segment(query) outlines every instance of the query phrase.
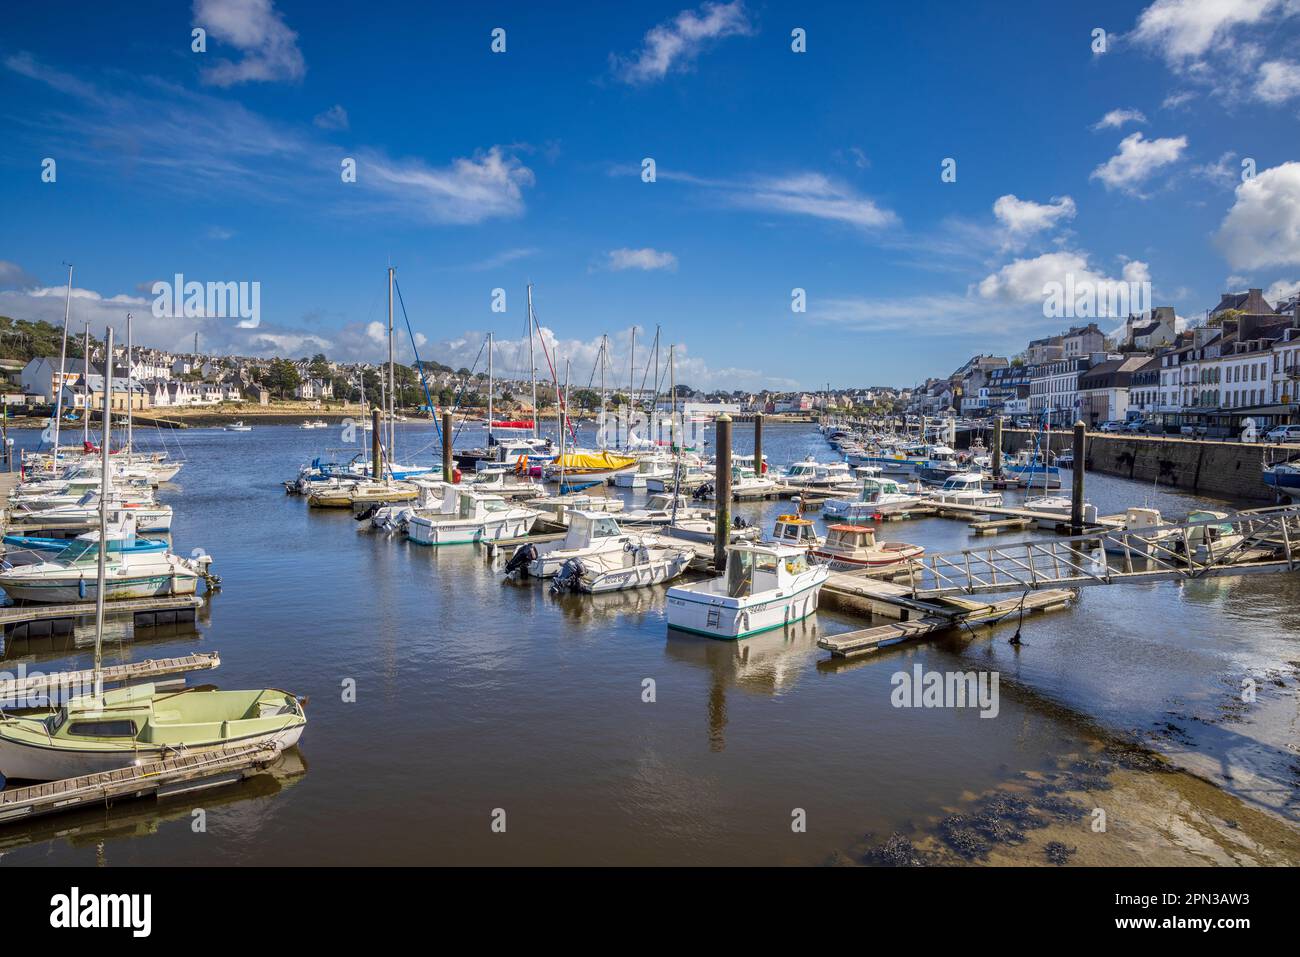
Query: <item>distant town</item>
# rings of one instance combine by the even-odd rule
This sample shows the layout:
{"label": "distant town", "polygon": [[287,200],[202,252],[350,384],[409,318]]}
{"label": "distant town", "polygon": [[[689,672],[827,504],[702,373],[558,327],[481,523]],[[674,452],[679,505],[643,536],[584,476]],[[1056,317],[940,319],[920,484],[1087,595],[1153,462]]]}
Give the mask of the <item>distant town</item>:
{"label": "distant town", "polygon": [[899,396],[906,413],[923,416],[1008,417],[1059,427],[1082,420],[1087,426],[1159,433],[1186,430],[1213,437],[1235,436],[1251,426],[1261,429],[1296,421],[1300,366],[1300,295],[1271,305],[1258,288],[1238,293],[1225,293],[1200,324],[1182,330],[1172,307],[1157,307],[1140,316],[1128,316],[1120,332],[1110,337],[1094,322],[1032,341],[1016,356],[976,355],[947,377],[927,379],[922,385]]}

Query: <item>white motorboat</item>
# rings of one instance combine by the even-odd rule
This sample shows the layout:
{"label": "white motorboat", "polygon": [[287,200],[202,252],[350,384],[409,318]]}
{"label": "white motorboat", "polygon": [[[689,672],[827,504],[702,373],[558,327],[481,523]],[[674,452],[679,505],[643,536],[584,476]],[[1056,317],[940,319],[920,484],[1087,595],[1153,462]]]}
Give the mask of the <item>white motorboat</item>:
{"label": "white motorboat", "polygon": [[793,514],[781,514],[776,519],[771,539],[778,543],[807,549],[820,545],[823,540],[812,521]]}
{"label": "white motorboat", "polygon": [[224,426],[224,430],[230,432],[252,432],[252,426],[245,424],[242,420]]}
{"label": "white motorboat", "polygon": [[644,507],[624,512],[621,517],[625,524],[664,525],[671,523],[675,514],[677,519],[698,518],[709,518],[712,513],[708,510],[692,506],[687,496],[679,494],[661,493],[650,495]]}
{"label": "white motorboat", "polygon": [[[715,520],[711,518],[679,518],[678,520],[663,527],[663,534],[688,541],[707,543],[713,543],[715,535]],[[751,525],[733,526],[728,535],[730,543],[735,543],[756,540],[760,537],[760,528]]]}
{"label": "white motorboat", "polygon": [[[0,565],[0,586],[12,599],[49,603],[85,601],[96,598],[99,536],[98,531],[84,534],[71,541],[65,549],[47,560],[19,566]],[[106,600],[194,594],[210,560],[206,555],[194,560],[183,558],[165,550],[115,550],[110,548],[106,557]]]}
{"label": "white motorboat", "polygon": [[683,548],[674,548],[665,544],[652,544],[644,541],[630,544],[619,550],[602,552],[569,559],[553,577],[551,587],[553,592],[572,590],[593,594],[647,587],[664,583],[677,578],[688,568],[694,556],[693,550]]}
{"label": "white motorboat", "polygon": [[667,620],[670,628],[719,639],[733,640],[788,626],[816,612],[819,592],[829,576],[829,569],[823,565],[810,565],[804,548],[778,544],[743,543],[728,546],[725,574],[708,580],[670,587],[667,597]]}
{"label": "white motorboat", "polygon": [[[80,502],[70,505],[62,505],[23,514],[23,520],[33,527],[52,528],[88,528],[97,527],[99,519],[98,493],[87,492]],[[124,514],[134,516],[136,529],[141,532],[170,532],[173,515],[172,506],[124,500],[110,492],[108,507],[113,514]]]}
{"label": "white motorboat", "polygon": [[512,505],[498,495],[480,493],[468,487],[457,486],[454,493],[444,496],[441,509],[438,513],[414,515],[407,523],[407,534],[410,541],[432,546],[489,541],[518,537],[527,533],[540,515],[536,510]]}
{"label": "white motorboat", "polygon": [[998,507],[1004,503],[1002,493],[983,490],[983,475],[978,472],[965,472],[950,476],[938,490],[927,495],[930,501],[945,504]]}
{"label": "white motorboat", "polygon": [[891,514],[904,514],[924,502],[922,495],[906,490],[896,480],[883,478],[864,478],[861,492],[857,500],[843,499],[830,499],[823,504],[823,515],[829,520],[865,521],[874,520],[876,516]]}
{"label": "white motorboat", "polygon": [[607,552],[622,551],[626,545],[640,543],[640,537],[623,532],[614,518],[606,514],[581,511],[570,511],[567,531],[564,539],[541,544],[525,543],[518,547],[506,566],[506,573],[520,571],[537,578],[550,578],[569,560],[575,558],[583,559]]}
{"label": "white motorboat", "polygon": [[666,456],[655,454],[640,458],[635,469],[615,473],[612,477],[613,485],[622,488],[646,488],[649,478],[668,479],[674,475],[673,460]]}

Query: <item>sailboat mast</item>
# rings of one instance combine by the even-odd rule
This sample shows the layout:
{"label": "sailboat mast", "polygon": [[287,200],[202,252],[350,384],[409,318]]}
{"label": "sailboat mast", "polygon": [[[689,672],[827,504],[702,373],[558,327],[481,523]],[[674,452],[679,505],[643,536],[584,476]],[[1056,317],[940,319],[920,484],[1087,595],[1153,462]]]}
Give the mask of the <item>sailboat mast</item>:
{"label": "sailboat mast", "polygon": [[394,267],[390,265],[388,269],[388,349],[389,375],[388,390],[389,420],[388,453],[387,457],[390,474],[395,460],[395,364],[394,341],[394,305],[393,298],[395,275]]}
{"label": "sailboat mast", "polygon": [[607,437],[605,433],[605,422],[607,398],[606,378],[605,377],[606,367],[609,361],[608,352],[608,334],[602,334],[602,341],[600,355],[601,396],[600,415],[600,434],[602,438],[601,447],[607,446]]}
{"label": "sailboat mast", "polygon": [[669,362],[670,382],[670,435],[672,447],[677,448],[677,402],[675,382],[675,345],[670,344]]}
{"label": "sailboat mast", "polygon": [[654,367],[655,371],[654,388],[651,411],[651,434],[657,446],[660,437],[657,427],[657,408],[659,377],[659,356],[661,327],[657,324],[654,349]]}
{"label": "sailboat mast", "polygon": [[62,341],[60,361],[56,385],[55,417],[53,431],[53,439],[52,476],[57,478],[59,471],[59,457],[60,425],[62,414],[62,402],[64,371],[66,363],[68,324],[70,312],[70,299],[73,270],[73,264],[68,264],[68,277],[67,290],[65,298],[65,315],[62,334]]}
{"label": "sailboat mast", "polygon": [[488,382],[487,411],[487,423],[489,452],[493,439],[493,374],[493,333],[489,332],[487,336]]}
{"label": "sailboat mast", "polygon": [[134,452],[133,447],[133,401],[132,378],[133,363],[132,354],[132,315],[128,313],[126,319],[127,339],[126,358],[127,374],[126,378],[127,384],[127,430],[126,434],[127,442],[126,448],[128,464]]}
{"label": "sailboat mast", "polygon": [[113,352],[113,332],[111,327],[106,329],[106,363],[104,379],[103,438],[101,442],[101,486],[99,500],[99,543],[97,561],[96,613],[96,628],[93,675],[95,700],[101,700],[103,695],[103,680],[102,657],[106,580],[106,554],[108,546],[107,510],[110,484],[110,434]]}
{"label": "sailboat mast", "polygon": [[534,319],[532,299],[532,285],[530,282],[527,286],[527,298],[529,345],[530,371],[532,398],[531,404],[532,410],[532,434],[534,439],[538,437],[537,394],[536,371],[534,347]]}
{"label": "sailboat mast", "polygon": [[636,329],[634,325],[631,330],[631,351],[629,365],[629,387],[628,406],[629,418],[631,412],[635,407],[635,338]]}
{"label": "sailboat mast", "polygon": [[84,378],[85,407],[83,411],[83,448],[89,441],[89,421],[90,401],[89,378],[90,337],[89,322],[87,319],[84,330],[83,349],[83,367],[85,371]]}

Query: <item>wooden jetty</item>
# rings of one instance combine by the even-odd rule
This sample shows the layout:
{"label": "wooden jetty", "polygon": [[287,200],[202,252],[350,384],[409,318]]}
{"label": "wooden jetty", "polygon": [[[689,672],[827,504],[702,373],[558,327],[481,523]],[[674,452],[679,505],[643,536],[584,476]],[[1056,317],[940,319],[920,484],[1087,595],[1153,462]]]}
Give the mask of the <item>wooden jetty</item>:
{"label": "wooden jetty", "polygon": [[[159,659],[151,659],[119,665],[111,665],[102,668],[103,680],[106,685],[132,682],[150,681],[157,678],[216,668],[222,663],[217,652],[201,652],[190,655]],[[0,701],[41,696],[61,687],[91,687],[94,681],[93,669],[77,671],[27,675],[20,678],[0,678]]]}
{"label": "wooden jetty", "polygon": [[968,524],[976,536],[993,535],[1008,531],[1023,531],[1033,526],[1035,520],[1030,518],[1013,518],[977,520]]}
{"label": "wooden jetty", "polygon": [[161,798],[233,783],[265,770],[278,758],[280,752],[271,745],[233,746],[192,751],[160,760],[103,772],[0,791],[0,822],[12,822],[92,805],[101,805],[113,801],[151,796]]}
{"label": "wooden jetty", "polygon": [[1073,596],[1069,590],[1049,590],[992,603],[952,602],[943,613],[933,613],[835,635],[820,638],[816,644],[837,658],[850,658],[870,653],[884,647],[952,628],[989,624],[1024,613],[1043,613],[1067,607]]}

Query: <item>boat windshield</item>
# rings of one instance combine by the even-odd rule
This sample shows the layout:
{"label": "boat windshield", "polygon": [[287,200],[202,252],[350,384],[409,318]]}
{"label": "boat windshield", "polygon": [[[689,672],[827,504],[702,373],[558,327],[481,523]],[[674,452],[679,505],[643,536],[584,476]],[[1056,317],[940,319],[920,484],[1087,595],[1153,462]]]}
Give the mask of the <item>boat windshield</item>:
{"label": "boat windshield", "polygon": [[748,551],[734,551],[728,555],[727,568],[727,596],[732,597],[742,597],[748,595],[752,591],[754,566],[752,553]]}
{"label": "boat windshield", "polygon": [[595,520],[592,528],[591,537],[595,539],[618,536],[620,533],[617,523],[613,518],[604,517]]}
{"label": "boat windshield", "polygon": [[98,551],[98,542],[74,540],[54,556],[53,561],[69,564],[93,560],[97,561]]}

